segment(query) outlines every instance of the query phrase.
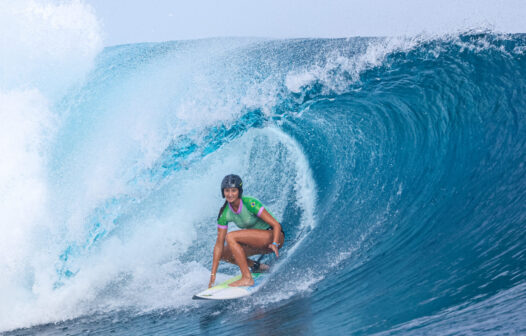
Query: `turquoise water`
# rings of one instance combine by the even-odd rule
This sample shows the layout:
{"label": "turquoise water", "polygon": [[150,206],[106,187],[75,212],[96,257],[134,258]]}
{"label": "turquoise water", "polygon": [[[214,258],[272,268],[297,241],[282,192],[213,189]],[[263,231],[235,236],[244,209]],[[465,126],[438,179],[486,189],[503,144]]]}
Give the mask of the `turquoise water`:
{"label": "turquoise water", "polygon": [[[9,171],[15,182],[2,185],[9,195],[22,195],[25,217],[8,207],[5,218],[15,225],[1,227],[14,245],[3,245],[0,330],[9,335],[114,334],[118,335],[271,334],[276,335],[363,334],[518,334],[526,332],[526,43],[526,35],[503,35],[487,31],[435,37],[271,40],[257,39],[219,39],[126,45],[104,48],[81,78],[70,82],[57,70],[49,82],[32,81],[37,93],[22,83],[4,81],[2,88],[11,129],[24,136],[16,143],[0,138],[7,151],[6,159],[18,168]],[[282,258],[272,261],[274,272],[260,292],[239,301],[215,303],[194,301],[190,297],[207,286],[216,232],[214,221],[222,202],[219,190],[220,179],[229,172],[243,176],[246,194],[259,198],[280,219],[287,236]],[[237,273],[233,266],[221,265],[218,281]],[[27,119],[15,119],[16,111],[25,111]]]}

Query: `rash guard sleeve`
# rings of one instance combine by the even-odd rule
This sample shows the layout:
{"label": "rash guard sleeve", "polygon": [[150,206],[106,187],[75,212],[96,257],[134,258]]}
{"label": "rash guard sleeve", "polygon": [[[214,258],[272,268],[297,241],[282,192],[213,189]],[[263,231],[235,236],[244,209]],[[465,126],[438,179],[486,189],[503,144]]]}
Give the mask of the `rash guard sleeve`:
{"label": "rash guard sleeve", "polygon": [[229,228],[228,227],[228,221],[226,217],[226,206],[222,213],[220,217],[218,218],[217,223],[218,228],[225,229]]}

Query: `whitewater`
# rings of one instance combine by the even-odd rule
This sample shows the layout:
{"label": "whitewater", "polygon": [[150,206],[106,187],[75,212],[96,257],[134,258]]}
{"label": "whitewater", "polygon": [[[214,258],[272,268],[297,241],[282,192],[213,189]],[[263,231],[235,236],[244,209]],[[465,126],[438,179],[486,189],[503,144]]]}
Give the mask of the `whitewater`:
{"label": "whitewater", "polygon": [[[0,286],[0,334],[78,335],[82,334],[151,335],[239,334],[318,335],[525,334],[526,330],[526,34],[504,34],[489,30],[467,30],[453,34],[394,38],[300,39],[225,38],[102,46],[103,31],[93,10],[81,2],[57,3],[1,0],[0,23]],[[215,220],[223,201],[218,188],[222,177],[233,172],[243,177],[245,194],[259,198],[282,224],[287,236],[281,258],[266,257],[274,265],[269,280],[258,293],[238,301],[215,303],[193,301],[191,296],[208,285],[216,232]],[[236,267],[221,264],[217,278],[218,282],[237,273]]]}

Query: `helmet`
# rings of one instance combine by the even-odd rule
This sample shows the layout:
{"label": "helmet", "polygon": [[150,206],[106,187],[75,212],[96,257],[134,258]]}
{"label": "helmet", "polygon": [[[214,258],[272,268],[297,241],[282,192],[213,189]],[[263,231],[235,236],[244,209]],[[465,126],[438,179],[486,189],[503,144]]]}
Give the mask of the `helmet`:
{"label": "helmet", "polygon": [[242,184],[243,185],[241,178],[237,175],[233,174],[231,174],[224,177],[221,183],[221,194],[223,198],[225,198],[224,193],[224,189],[227,188],[238,188],[239,192],[239,197],[241,197],[243,192]]}

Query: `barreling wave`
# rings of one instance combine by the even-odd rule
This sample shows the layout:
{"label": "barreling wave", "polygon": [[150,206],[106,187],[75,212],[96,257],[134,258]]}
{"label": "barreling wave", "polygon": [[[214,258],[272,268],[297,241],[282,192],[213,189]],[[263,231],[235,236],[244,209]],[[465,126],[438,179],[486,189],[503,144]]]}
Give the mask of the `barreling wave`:
{"label": "barreling wave", "polygon": [[[248,193],[260,198],[282,222],[287,235],[287,244],[268,285],[250,299],[217,307],[221,315],[198,324],[201,331],[231,333],[261,326],[250,322],[254,309],[265,312],[258,320],[266,325],[280,325],[283,333],[343,334],[403,333],[524,331],[526,263],[525,207],[526,201],[526,36],[506,35],[483,31],[440,37],[271,40],[257,39],[223,39],[126,45],[107,48],[97,56],[94,68],[80,84],[73,86],[50,105],[57,129],[46,139],[45,162],[35,161],[47,195],[40,224],[23,227],[31,241],[11,253],[22,267],[6,266],[2,291],[21,293],[23,300],[8,300],[1,306],[0,331],[74,318],[126,312],[144,314],[192,312],[187,321],[198,318],[204,309],[188,295],[207,284],[215,233],[214,218],[222,202],[217,184],[226,173],[241,174]],[[497,316],[493,323],[477,319],[478,314]],[[232,323],[233,309],[243,317]],[[222,277],[236,270],[226,265]]]}

